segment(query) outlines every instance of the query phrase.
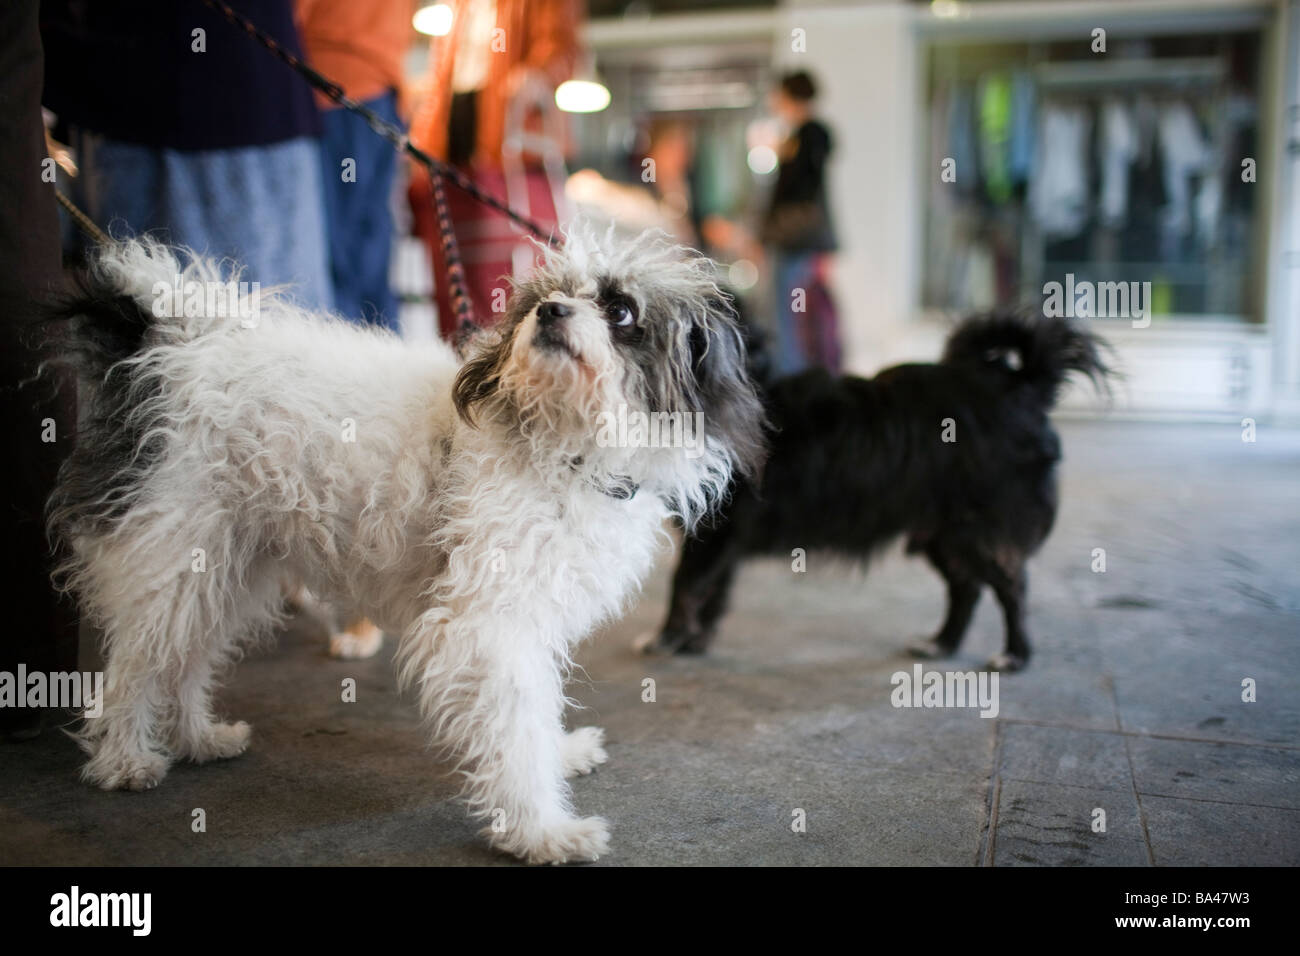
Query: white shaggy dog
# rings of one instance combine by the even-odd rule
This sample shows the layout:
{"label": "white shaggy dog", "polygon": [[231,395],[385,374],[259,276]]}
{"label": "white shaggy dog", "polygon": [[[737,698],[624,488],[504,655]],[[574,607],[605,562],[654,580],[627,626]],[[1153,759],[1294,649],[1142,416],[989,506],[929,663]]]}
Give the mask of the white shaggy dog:
{"label": "white shaggy dog", "polygon": [[[692,523],[724,492],[734,468],[752,472],[761,459],[761,410],[745,372],[743,343],[727,300],[714,284],[708,261],[649,235],[629,245],[575,235],[516,290],[499,329],[483,334],[463,367],[443,344],[423,347],[303,311],[268,292],[249,310],[213,262],[187,261],[158,244],[131,242],[109,248],[91,265],[81,293],[60,312],[71,326],[63,342],[81,371],[83,413],[76,446],[50,502],[50,524],[68,548],[65,581],[105,632],[107,664],[102,717],[83,723],[84,776],[104,788],[145,789],[158,783],[175,757],[200,762],[239,755],[250,742],[248,724],[219,722],[212,710],[213,683],[245,642],[277,623],[283,579],[300,580],[325,599],[401,637],[397,657],[401,684],[414,690],[433,741],[455,757],[471,812],[494,823],[484,832],[495,846],[533,862],[595,859],[609,844],[605,820],[575,816],[566,777],[589,772],[606,758],[600,728],[563,729],[564,685],[575,643],[618,612],[648,570],[668,516]],[[705,433],[698,447],[614,447],[597,423],[622,411],[704,413]],[[204,289],[181,309],[157,308],[168,288]]]}

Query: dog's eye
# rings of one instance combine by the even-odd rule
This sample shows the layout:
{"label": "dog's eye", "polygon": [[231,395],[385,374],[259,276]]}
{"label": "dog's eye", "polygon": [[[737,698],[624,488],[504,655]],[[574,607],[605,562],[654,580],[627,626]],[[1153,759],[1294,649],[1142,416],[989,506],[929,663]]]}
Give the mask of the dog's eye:
{"label": "dog's eye", "polygon": [[635,319],[634,311],[625,303],[617,302],[609,305],[606,309],[606,314],[610,322],[619,327],[627,327],[632,325]]}

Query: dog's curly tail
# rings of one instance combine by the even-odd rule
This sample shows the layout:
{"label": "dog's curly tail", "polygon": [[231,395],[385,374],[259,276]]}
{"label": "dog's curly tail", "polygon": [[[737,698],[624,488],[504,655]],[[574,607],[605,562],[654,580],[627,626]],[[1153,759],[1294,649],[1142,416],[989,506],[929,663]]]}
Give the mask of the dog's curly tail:
{"label": "dog's curly tail", "polygon": [[[221,263],[198,256],[186,249],[168,246],[147,236],[103,245],[92,254],[84,267],[73,272],[68,290],[51,301],[46,311],[44,325],[57,327],[59,336],[55,351],[63,361],[70,360],[79,373],[99,382],[112,367],[156,344],[176,344],[234,324],[240,318],[230,306],[228,286],[238,289],[239,272],[223,276]],[[197,288],[202,294],[196,309],[185,298]]]}
{"label": "dog's curly tail", "polygon": [[[146,361],[150,348],[164,342],[179,342],[191,336],[185,315],[172,317],[153,308],[158,282],[172,288],[185,271],[170,248],[147,239],[113,243],[96,251],[84,267],[72,273],[67,288],[47,302],[40,323],[44,359],[42,372],[66,368],[76,376],[81,416],[75,448],[63,464],[47,504],[47,530],[51,538],[68,539],[79,530],[103,523],[123,513],[140,485],[140,477],[160,455],[164,439],[157,417],[162,378]],[[59,579],[67,583],[80,571],[73,563],[58,570]]]}
{"label": "dog's curly tail", "polygon": [[949,335],[941,362],[948,365],[995,367],[1036,391],[1044,408],[1049,409],[1055,405],[1063,385],[1072,373],[1082,374],[1101,392],[1109,395],[1111,382],[1118,374],[1105,355],[1112,350],[1104,339],[1069,320],[1038,316],[1024,311],[983,313],[966,319]]}
{"label": "dog's curly tail", "polygon": [[89,269],[73,275],[67,292],[54,302],[44,317],[47,323],[58,323],[62,326],[55,341],[51,345],[57,364],[72,366],[83,381],[95,387],[101,386],[113,368],[143,350],[148,332],[154,321],[152,314],[137,298]]}

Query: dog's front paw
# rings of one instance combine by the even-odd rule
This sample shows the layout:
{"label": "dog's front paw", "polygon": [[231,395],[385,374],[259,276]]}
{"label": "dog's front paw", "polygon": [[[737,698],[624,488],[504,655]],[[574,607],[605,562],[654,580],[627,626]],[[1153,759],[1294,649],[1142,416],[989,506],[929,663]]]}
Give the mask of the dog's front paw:
{"label": "dog's front paw", "polygon": [[363,659],[371,657],[380,650],[383,640],[383,630],[366,620],[350,625],[348,629],[332,635],[330,641],[330,656],[339,659]]}
{"label": "dog's front paw", "polygon": [[203,733],[198,741],[182,748],[183,755],[198,763],[203,763],[214,760],[232,758],[240,755],[247,749],[251,736],[251,726],[246,722],[241,721],[234,723],[212,723]]}
{"label": "dog's front paw", "polygon": [[84,768],[82,777],[104,790],[123,790],[142,791],[154,788],[167,773],[169,761],[166,756],[156,753],[115,754],[102,750]]}
{"label": "dog's front paw", "polygon": [[650,634],[644,635],[634,643],[634,649],[648,655],[700,655],[706,653],[713,634],[674,628],[666,628],[657,635]]}
{"label": "dog's front paw", "polygon": [[1012,673],[1025,669],[1028,663],[1027,656],[1008,653],[1001,653],[992,658],[987,665],[987,670]]}
{"label": "dog's front paw", "polygon": [[547,828],[540,837],[526,845],[519,853],[527,862],[535,864],[547,863],[554,864],[594,861],[609,850],[609,838],[608,822],[599,817],[565,819]]}
{"label": "dog's front paw", "polygon": [[646,631],[636,636],[632,642],[632,649],[634,653],[650,655],[660,652],[659,643],[659,636],[657,632],[653,631]]}
{"label": "dog's front paw", "polygon": [[955,649],[932,639],[911,643],[907,648],[907,652],[913,657],[926,660],[935,660],[951,657]]}
{"label": "dog's front paw", "polygon": [[598,765],[607,761],[608,756],[603,747],[604,739],[604,729],[597,727],[582,727],[566,734],[562,746],[562,757],[564,765],[564,776],[569,777],[590,774]]}

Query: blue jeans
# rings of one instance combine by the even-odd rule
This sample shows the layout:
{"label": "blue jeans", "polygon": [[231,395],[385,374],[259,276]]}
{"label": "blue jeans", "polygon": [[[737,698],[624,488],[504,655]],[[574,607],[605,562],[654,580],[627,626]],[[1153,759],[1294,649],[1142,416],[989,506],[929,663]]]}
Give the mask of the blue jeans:
{"label": "blue jeans", "polygon": [[774,257],[773,268],[776,286],[776,300],[775,305],[777,340],[776,371],[783,376],[801,372],[811,364],[800,340],[799,331],[799,319],[792,307],[795,290],[803,289],[805,301],[815,255],[781,252]]}
{"label": "blue jeans", "polygon": [[[779,251],[773,254],[773,275],[775,286],[776,344],[775,369],[781,375],[793,374],[811,367],[822,367],[833,373],[840,372],[840,351],[838,323],[834,301],[821,275],[822,252]],[[795,312],[795,293],[798,292],[800,310]]]}
{"label": "blue jeans", "polygon": [[90,137],[87,167],[88,212],[98,224],[116,236],[150,233],[165,241],[220,259],[228,258],[245,267],[244,278],[264,286],[289,285],[291,295],[304,307],[326,309],[333,306],[319,177],[319,145],[313,138],[300,138],[263,146],[201,151],[179,151]]}
{"label": "blue jeans", "polygon": [[[361,118],[342,109],[331,109],[323,113],[323,132],[320,155],[324,204],[328,226],[329,254],[335,309],[350,321],[371,323],[400,332],[398,302],[390,286],[389,273],[394,227],[390,204],[398,158],[396,151]],[[389,122],[397,124],[396,93],[390,91],[364,104]]]}

